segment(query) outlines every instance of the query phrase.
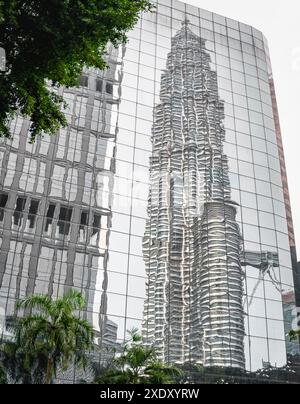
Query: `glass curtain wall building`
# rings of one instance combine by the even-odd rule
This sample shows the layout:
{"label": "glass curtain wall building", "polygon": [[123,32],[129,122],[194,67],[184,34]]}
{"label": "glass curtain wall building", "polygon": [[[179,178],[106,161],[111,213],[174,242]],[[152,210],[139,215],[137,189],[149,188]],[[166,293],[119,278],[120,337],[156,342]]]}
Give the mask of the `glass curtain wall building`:
{"label": "glass curtain wall building", "polygon": [[14,313],[17,299],[33,293],[45,293],[55,298],[71,288],[81,289],[88,302],[87,312],[81,313],[94,325],[98,345],[103,348],[116,347],[125,340],[127,329],[139,327],[145,343],[155,344],[162,360],[181,364],[198,363],[208,367],[223,366],[254,371],[267,365],[284,366],[288,355],[297,352],[297,346],[287,343],[285,334],[296,325],[295,292],[290,248],[293,234],[282,145],[268,47],[262,33],[247,25],[174,0],[157,0],[156,12],[143,15],[136,27],[129,35],[129,43],[117,49],[110,48],[108,58],[110,68],[106,71],[84,70],[79,88],[59,90],[69,104],[67,114],[69,126],[54,137],[44,137],[31,146],[27,138],[28,121],[18,118],[12,123],[14,140],[1,142],[0,203],[0,299],[1,332],[5,333],[5,317]]}

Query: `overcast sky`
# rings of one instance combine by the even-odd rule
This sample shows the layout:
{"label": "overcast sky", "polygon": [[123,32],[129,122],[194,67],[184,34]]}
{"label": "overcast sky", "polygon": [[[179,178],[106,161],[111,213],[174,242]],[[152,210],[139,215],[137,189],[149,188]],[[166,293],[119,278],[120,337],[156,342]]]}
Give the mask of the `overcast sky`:
{"label": "overcast sky", "polygon": [[298,254],[300,260],[300,24],[299,20],[300,14],[300,2],[296,0],[250,0],[246,1],[236,0],[185,0],[185,2],[240,21],[253,26],[263,32],[268,40],[269,44],[278,102],[288,176],[294,223]]}

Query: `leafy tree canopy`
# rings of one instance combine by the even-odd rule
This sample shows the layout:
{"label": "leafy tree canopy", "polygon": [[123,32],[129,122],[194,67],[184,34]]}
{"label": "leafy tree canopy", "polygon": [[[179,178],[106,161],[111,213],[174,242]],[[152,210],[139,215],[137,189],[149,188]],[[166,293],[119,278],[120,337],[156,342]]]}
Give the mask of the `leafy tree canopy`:
{"label": "leafy tree canopy", "polygon": [[62,126],[66,126],[66,120],[61,108],[63,104],[63,99],[47,86],[46,80],[53,86],[64,86],[69,87],[78,85],[78,79],[84,66],[102,69],[106,66],[105,61],[105,49],[108,42],[116,46],[127,41],[126,32],[134,27],[139,17],[140,12],[149,11],[152,7],[148,0],[49,0],[45,1],[35,0],[0,0],[0,47],[4,48],[6,53],[6,71],[0,71],[0,136],[10,137],[9,121],[18,111],[23,115],[29,117],[31,122],[30,128],[31,142],[42,133],[53,134]]}

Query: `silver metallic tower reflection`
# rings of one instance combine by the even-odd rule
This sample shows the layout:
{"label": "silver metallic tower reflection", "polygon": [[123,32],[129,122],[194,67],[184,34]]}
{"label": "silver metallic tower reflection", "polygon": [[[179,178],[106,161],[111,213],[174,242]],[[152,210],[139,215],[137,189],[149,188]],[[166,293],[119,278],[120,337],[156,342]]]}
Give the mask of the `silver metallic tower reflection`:
{"label": "silver metallic tower reflection", "polygon": [[205,42],[191,31],[186,20],[181,29],[172,40],[172,47],[167,59],[167,67],[161,78],[160,104],[155,108],[153,132],[153,152],[150,164],[151,184],[148,211],[149,216],[144,239],[144,256],[148,278],[147,297],[145,302],[143,336],[148,343],[156,343],[164,360],[177,362],[196,361],[208,366],[223,366],[244,367],[243,277],[241,263],[241,235],[236,219],[235,203],[231,201],[231,193],[228,170],[228,160],[223,151],[225,132],[222,122],[224,118],[224,104],[218,96],[217,74],[211,68],[209,55],[205,47]]}

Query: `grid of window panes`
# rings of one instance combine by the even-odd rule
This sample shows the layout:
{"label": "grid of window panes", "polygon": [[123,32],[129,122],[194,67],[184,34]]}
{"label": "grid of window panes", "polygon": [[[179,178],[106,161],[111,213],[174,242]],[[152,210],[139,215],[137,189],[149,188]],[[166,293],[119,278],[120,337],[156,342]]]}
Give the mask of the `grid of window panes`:
{"label": "grid of window panes", "polygon": [[270,91],[265,40],[260,32],[248,26],[177,1],[158,1],[156,13],[144,15],[136,27],[129,35],[129,41],[124,58],[124,73],[122,83],[122,101],[120,106],[116,177],[120,190],[131,189],[121,197],[131,203],[113,215],[112,230],[109,246],[110,251],[109,272],[112,278],[107,290],[118,295],[118,304],[108,307],[110,317],[118,326],[118,338],[122,340],[127,329],[133,326],[141,327],[145,294],[145,285],[142,240],[144,234],[148,193],[148,170],[151,151],[151,130],[153,123],[153,106],[160,102],[161,73],[166,67],[166,59],[171,47],[171,39],[180,29],[183,21],[187,18],[192,31],[206,40],[206,47],[210,51],[212,69],[217,71],[220,98],[225,101],[225,122],[226,134],[225,153],[229,157],[232,199],[239,204],[238,219],[244,238],[244,249],[260,253],[267,251],[279,254],[280,267],[266,272],[261,280],[260,270],[246,266],[245,293],[245,325],[246,329],[245,348],[247,369],[255,370],[269,364],[280,366],[286,363],[285,332],[291,328],[290,322],[284,325],[286,311],[295,313],[293,301],[288,300],[294,289],[281,175]]}
{"label": "grid of window panes", "polygon": [[0,225],[1,229],[0,282],[0,327],[4,327],[4,315],[13,313],[15,300],[29,293],[48,293],[55,297],[62,294],[68,287],[75,287],[84,292],[88,302],[87,318],[92,321],[99,337],[99,344],[116,346],[124,340],[127,330],[142,325],[146,283],[142,244],[145,228],[149,187],[149,160],[152,148],[151,139],[154,106],[160,102],[161,73],[166,67],[166,59],[171,47],[171,40],[187,17],[191,31],[205,39],[210,54],[212,70],[217,72],[220,98],[225,101],[225,124],[226,132],[225,153],[229,158],[232,199],[239,204],[238,219],[244,240],[244,249],[257,252],[271,251],[278,254],[280,266],[270,269],[261,277],[260,271],[252,267],[245,267],[245,351],[247,368],[254,371],[268,363],[279,366],[286,364],[285,332],[291,328],[290,319],[294,314],[293,283],[282,182],[270,92],[265,40],[260,32],[246,25],[174,0],[158,0],[156,12],[143,15],[136,27],[129,35],[129,43],[115,52],[113,68],[102,74],[95,71],[85,71],[80,81],[80,91],[64,90],[63,94],[70,107],[67,113],[69,126],[56,137],[44,137],[31,146],[26,139],[28,124],[19,118],[14,121],[14,139],[1,143]]}
{"label": "grid of window panes", "polygon": [[111,201],[118,108],[119,67],[116,61],[118,51],[110,47],[108,59],[111,68],[103,73],[93,69],[83,73],[78,88],[60,90],[68,106],[65,112],[69,127],[60,130],[57,136],[38,138],[33,145],[29,143],[28,122],[18,117],[11,124],[13,140],[2,140],[0,145],[1,175],[0,198],[0,259],[1,263],[0,280],[0,330],[5,333],[5,316],[15,313],[15,301],[27,294],[48,294],[54,298],[60,296],[72,287],[82,291],[87,301],[87,313],[82,314],[94,325],[95,330],[99,332],[100,316],[101,310],[95,304],[101,300],[95,289],[103,272],[108,253],[107,246],[109,229],[111,221]]}

